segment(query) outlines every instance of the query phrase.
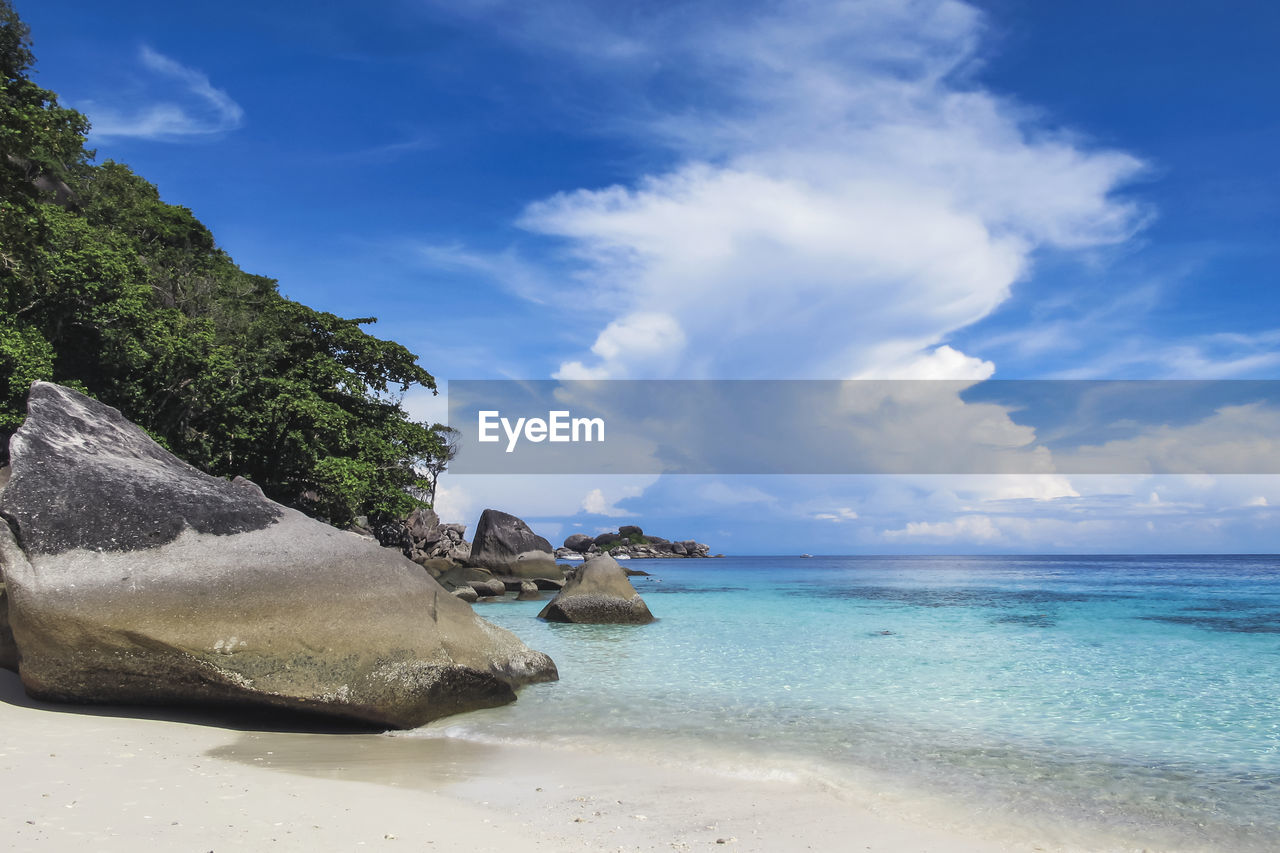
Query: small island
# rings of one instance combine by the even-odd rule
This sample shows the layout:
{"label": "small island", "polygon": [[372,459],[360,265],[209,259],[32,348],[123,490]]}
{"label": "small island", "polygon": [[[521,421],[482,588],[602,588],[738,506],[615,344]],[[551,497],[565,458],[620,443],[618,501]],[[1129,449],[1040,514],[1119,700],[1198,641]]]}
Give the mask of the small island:
{"label": "small island", "polygon": [[[695,558],[711,558],[710,546],[691,540],[672,541],[658,536],[646,535],[640,526],[624,525],[616,532],[606,532],[593,537],[580,533],[573,534],[565,539],[563,545],[555,551],[556,558],[566,560],[581,560],[606,553],[616,559]],[[724,557],[717,553],[714,557]]]}

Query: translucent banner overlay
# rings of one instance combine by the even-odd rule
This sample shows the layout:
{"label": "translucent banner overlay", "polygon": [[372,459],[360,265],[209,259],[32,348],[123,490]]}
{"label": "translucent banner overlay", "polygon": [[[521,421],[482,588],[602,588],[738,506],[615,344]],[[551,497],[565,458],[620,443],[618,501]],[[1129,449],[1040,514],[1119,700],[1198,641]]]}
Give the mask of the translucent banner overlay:
{"label": "translucent banner overlay", "polygon": [[1231,474],[1280,473],[1280,380],[1145,381],[1047,380],[952,381],[948,380],[600,380],[566,381],[452,380],[449,384],[449,425],[459,431],[459,452],[449,470],[467,474]]}

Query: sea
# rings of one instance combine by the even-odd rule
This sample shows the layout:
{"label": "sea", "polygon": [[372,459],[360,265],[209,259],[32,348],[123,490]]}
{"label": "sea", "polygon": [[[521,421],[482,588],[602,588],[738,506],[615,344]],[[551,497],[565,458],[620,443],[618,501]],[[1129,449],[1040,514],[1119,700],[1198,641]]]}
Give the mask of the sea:
{"label": "sea", "polygon": [[1233,851],[1280,850],[1280,556],[743,557],[632,561],[626,565],[652,573],[632,580],[658,620],[647,626],[583,626],[541,622],[539,601],[477,604],[478,613],[554,657],[561,680],[525,688],[513,705],[438,721],[412,735],[629,752],[639,758],[686,762],[732,775],[937,798],[983,820],[1003,820],[1033,833],[1051,827],[1056,838],[1099,833],[1148,846]]}

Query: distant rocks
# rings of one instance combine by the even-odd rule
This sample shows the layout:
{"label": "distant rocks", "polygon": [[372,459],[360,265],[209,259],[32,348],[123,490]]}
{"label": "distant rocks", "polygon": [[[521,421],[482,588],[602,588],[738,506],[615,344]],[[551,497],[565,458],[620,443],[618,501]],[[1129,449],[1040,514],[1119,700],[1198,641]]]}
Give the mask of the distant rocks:
{"label": "distant rocks", "polygon": [[[115,410],[61,386],[36,382],[29,397],[29,417],[10,443],[12,477],[0,495],[0,562],[13,652],[5,659],[5,635],[0,621],[0,663],[14,663],[31,696],[55,701],[267,706],[304,710],[394,727],[413,727],[448,714],[511,702],[517,685],[556,679],[555,664],[508,632],[479,619],[467,603],[448,593],[427,571],[395,552],[271,502],[254,486],[208,477],[167,453]],[[409,545],[429,558],[437,543],[454,541],[428,510],[408,522]]]}
{"label": "distant rocks", "polygon": [[572,560],[604,554],[609,554],[617,558],[651,559],[658,558],[704,558],[710,556],[710,546],[690,540],[674,542],[657,536],[646,535],[638,525],[624,525],[616,532],[605,532],[593,538],[577,532],[566,538],[562,548],[556,550],[555,555],[558,559]]}
{"label": "distant rocks", "polygon": [[589,560],[575,572],[556,596],[538,615],[546,621],[597,624],[646,624],[655,620],[649,609],[630,582],[620,564],[609,555],[599,555]]}

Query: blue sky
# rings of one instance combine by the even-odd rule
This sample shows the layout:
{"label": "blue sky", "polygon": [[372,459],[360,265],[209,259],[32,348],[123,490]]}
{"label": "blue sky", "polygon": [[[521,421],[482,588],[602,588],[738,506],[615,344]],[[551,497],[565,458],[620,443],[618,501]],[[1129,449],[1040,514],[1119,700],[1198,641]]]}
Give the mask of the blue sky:
{"label": "blue sky", "polygon": [[[191,207],[244,269],[278,278],[286,295],[340,315],[380,317],[375,333],[406,343],[438,378],[1273,378],[1280,363],[1279,215],[1278,8],[1266,3],[962,3],[945,0],[644,3],[542,2],[115,3],[17,2],[35,40],[40,82],[91,116],[99,157],[122,160],[159,185],[166,200]],[[486,504],[521,513],[550,538],[637,521],[666,536],[700,538],[727,552],[1277,551],[1275,477],[1008,477],[537,478],[445,476],[440,511],[470,524]],[[422,417],[443,418],[444,407],[419,395],[408,401]]]}

